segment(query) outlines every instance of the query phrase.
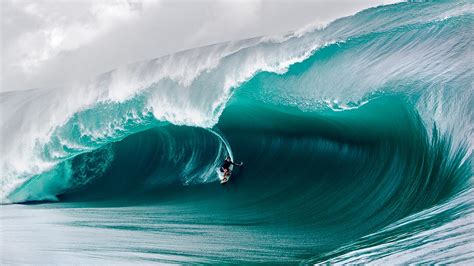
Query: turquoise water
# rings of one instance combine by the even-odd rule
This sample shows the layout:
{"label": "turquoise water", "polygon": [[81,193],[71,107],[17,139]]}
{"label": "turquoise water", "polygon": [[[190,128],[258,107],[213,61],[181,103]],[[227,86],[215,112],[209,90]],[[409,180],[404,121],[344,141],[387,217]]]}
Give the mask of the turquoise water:
{"label": "turquoise water", "polygon": [[[260,262],[285,263],[466,263],[474,258],[472,168],[473,97],[472,38],[473,9],[469,2],[439,2],[435,3],[402,3],[365,10],[353,16],[337,20],[325,27],[273,37],[265,37],[199,48],[113,70],[80,87],[2,93],[2,169],[1,256],[4,263],[41,263],[62,262],[81,263],[224,262],[237,263]],[[215,169],[229,152],[238,161],[245,161],[244,167],[235,170],[231,182],[221,187]]]}

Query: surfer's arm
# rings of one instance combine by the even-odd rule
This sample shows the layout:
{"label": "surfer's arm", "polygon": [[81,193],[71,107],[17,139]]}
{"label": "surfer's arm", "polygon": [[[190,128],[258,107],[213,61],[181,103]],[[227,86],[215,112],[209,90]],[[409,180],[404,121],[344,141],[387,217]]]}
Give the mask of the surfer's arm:
{"label": "surfer's arm", "polygon": [[243,165],[242,161],[240,164],[237,164],[233,162],[230,163],[235,166],[239,166],[239,167]]}

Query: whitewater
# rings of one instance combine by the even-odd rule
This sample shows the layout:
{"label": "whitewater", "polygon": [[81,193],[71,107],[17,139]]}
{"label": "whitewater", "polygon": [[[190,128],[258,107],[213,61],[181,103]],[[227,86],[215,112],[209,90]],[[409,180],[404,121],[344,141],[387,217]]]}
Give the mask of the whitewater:
{"label": "whitewater", "polygon": [[[115,262],[216,263],[276,262],[289,263],[467,263],[474,260],[473,156],[474,110],[472,33],[474,10],[470,1],[432,3],[401,3],[367,9],[352,16],[338,19],[323,27],[309,27],[277,36],[266,36],[205,46],[117,68],[87,81],[64,87],[5,92],[0,94],[1,251],[3,263],[36,263],[44,255],[54,255],[58,262],[87,263]],[[225,187],[221,186],[215,170],[227,154],[245,164]],[[40,248],[43,237],[53,237],[46,248]],[[15,249],[22,243],[32,251]]]}

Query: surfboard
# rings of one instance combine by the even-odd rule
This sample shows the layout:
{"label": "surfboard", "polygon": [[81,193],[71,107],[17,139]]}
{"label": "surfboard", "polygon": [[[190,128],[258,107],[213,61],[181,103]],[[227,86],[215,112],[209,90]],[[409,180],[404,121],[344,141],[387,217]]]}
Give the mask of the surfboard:
{"label": "surfboard", "polygon": [[[225,183],[229,182],[230,179],[232,175],[234,167],[232,164],[229,168],[230,168],[231,172],[231,174],[226,177],[224,177],[224,175],[219,169],[217,170],[219,174],[220,182],[221,184],[225,184]],[[243,165],[243,162],[241,162],[240,167],[244,166]]]}
{"label": "surfboard", "polygon": [[221,179],[220,183],[222,184],[226,184],[230,179],[231,175],[230,175],[226,177],[225,177],[222,179]]}
{"label": "surfboard", "polygon": [[223,184],[227,183],[230,179],[232,175],[233,167],[233,165],[232,165],[228,168],[231,170],[231,174],[226,177],[224,177],[224,173],[220,172],[220,171],[218,168],[219,173],[220,183]]}

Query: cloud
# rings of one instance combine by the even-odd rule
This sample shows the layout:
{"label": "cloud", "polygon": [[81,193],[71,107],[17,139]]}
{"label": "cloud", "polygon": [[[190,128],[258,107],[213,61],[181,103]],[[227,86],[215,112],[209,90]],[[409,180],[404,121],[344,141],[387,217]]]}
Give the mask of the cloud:
{"label": "cloud", "polygon": [[5,18],[2,24],[2,33],[6,31],[2,44],[2,53],[7,71],[6,80],[6,89],[16,89],[15,85],[22,76],[28,79],[34,80],[43,72],[41,68],[45,67],[53,61],[62,59],[61,54],[73,51],[90,44],[121,25],[132,19],[140,13],[136,6],[125,1],[101,3],[93,2],[22,2],[12,2],[6,1],[3,7],[2,12]]}
{"label": "cloud", "polygon": [[[23,53],[24,59],[17,62],[23,72],[31,73],[44,62],[64,51],[70,51],[78,48],[91,42],[110,30],[116,25],[133,17],[134,13],[126,2],[117,2],[112,5],[96,4],[92,4],[78,7],[81,12],[77,12],[77,8],[72,9],[66,8],[52,13],[50,9],[35,3],[26,4],[23,9],[25,13],[31,16],[36,17],[42,22],[43,27],[36,31],[28,32],[20,36],[15,50],[19,50]],[[88,13],[82,15],[88,19],[76,16],[85,11]]]}
{"label": "cloud", "polygon": [[45,87],[56,87],[72,82],[83,80],[122,65],[136,61],[150,59],[181,50],[223,41],[234,40],[263,35],[273,35],[302,27],[310,23],[326,23],[338,17],[352,14],[361,9],[381,3],[370,0],[353,2],[305,1],[221,1],[217,0],[195,1],[93,1],[28,1],[2,1],[1,13],[2,17],[2,50],[1,91],[5,91]]}

